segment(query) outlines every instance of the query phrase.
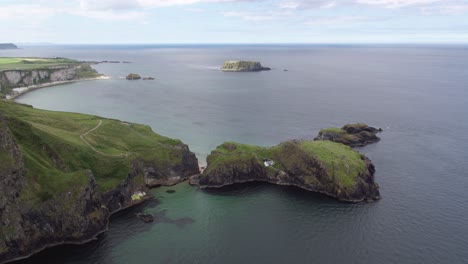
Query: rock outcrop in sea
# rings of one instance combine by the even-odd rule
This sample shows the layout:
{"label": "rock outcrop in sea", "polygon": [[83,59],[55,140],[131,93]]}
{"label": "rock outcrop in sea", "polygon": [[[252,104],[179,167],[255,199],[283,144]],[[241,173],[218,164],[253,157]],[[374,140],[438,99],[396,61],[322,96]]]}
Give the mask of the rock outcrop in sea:
{"label": "rock outcrop in sea", "polygon": [[243,182],[267,182],[275,184],[295,186],[303,189],[328,195],[342,201],[350,202],[373,201],[380,199],[379,186],[374,180],[375,167],[368,158],[345,145],[328,141],[288,141],[271,148],[266,148],[235,143],[231,142],[222,144],[208,156],[208,166],[202,174],[191,178],[189,183],[205,188],[217,188]]}
{"label": "rock outcrop in sea", "polygon": [[225,61],[221,69],[221,70],[225,72],[250,72],[267,71],[271,70],[271,68],[265,67],[262,66],[260,62],[252,61],[241,61],[235,60],[231,61]]}
{"label": "rock outcrop in sea", "polygon": [[377,135],[377,133],[382,132],[382,129],[378,129],[367,125],[362,123],[358,123],[356,124],[348,124],[340,128],[329,128],[320,130],[319,135],[313,140],[326,140],[344,144],[345,145],[353,147],[364,146],[380,141],[380,139]]}
{"label": "rock outcrop in sea", "polygon": [[127,75],[126,78],[128,80],[140,80],[141,78],[141,76],[137,74],[133,73],[131,73]]}

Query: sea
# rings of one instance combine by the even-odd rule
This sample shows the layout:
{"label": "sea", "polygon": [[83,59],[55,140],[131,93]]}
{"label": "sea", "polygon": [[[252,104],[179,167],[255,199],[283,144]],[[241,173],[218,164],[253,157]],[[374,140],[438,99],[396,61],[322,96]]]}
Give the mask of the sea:
{"label": "sea", "polygon": [[[61,246],[49,249],[19,263],[117,263],[379,263],[468,263],[468,46],[459,45],[65,45],[25,47],[18,50],[0,51],[0,56],[66,57],[85,61],[127,61],[132,63],[106,63],[92,66],[111,79],[86,81],[35,90],[18,98],[18,102],[32,105],[36,108],[85,113],[150,125],[156,133],[181,140],[188,145],[201,162],[222,142],[231,141],[264,146],[273,146],[283,141],[294,139],[313,139],[321,128],[340,127],[345,124],[361,122],[383,129],[380,142],[356,150],[368,156],[376,167],[375,181],[380,185],[382,199],[374,203],[349,204],[295,188],[256,183],[233,186],[217,190],[201,190],[186,183],[152,190],[155,200],[116,214],[111,219],[109,230],[95,241],[81,246]],[[273,70],[253,73],[226,73],[219,70],[224,60],[257,60]],[[134,215],[142,211],[156,215],[156,222],[147,225]],[[155,77],[153,81],[127,81],[124,77],[130,73],[137,73],[144,77]]]}

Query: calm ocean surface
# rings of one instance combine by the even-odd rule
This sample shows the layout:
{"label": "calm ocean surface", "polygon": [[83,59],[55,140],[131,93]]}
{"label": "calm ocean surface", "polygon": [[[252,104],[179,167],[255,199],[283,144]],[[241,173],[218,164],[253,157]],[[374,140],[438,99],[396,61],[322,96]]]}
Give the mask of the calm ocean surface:
{"label": "calm ocean surface", "polygon": [[[371,158],[377,168],[376,180],[381,186],[382,201],[370,204],[344,204],[322,196],[295,189],[262,184],[242,185],[215,191],[201,191],[184,183],[174,187],[153,189],[156,200],[113,216],[109,231],[94,242],[83,246],[64,246],[48,250],[21,263],[468,263],[468,46],[57,46],[53,47],[30,47],[13,51],[0,51],[0,56],[60,56],[83,60],[116,60],[133,62],[129,64],[101,64],[94,67],[112,79],[82,82],[37,90],[19,98],[19,102],[30,104],[37,108],[87,113],[151,125],[156,133],[183,140],[202,161],[218,145],[226,140],[268,146],[290,139],[312,139],[322,128],[360,121],[384,129],[381,142],[357,150]],[[257,60],[274,70],[260,73],[224,73],[217,70],[227,59]],[[133,215],[141,210],[159,215],[160,223],[145,224]],[[155,81],[127,81],[121,78],[132,72],[154,77]]]}

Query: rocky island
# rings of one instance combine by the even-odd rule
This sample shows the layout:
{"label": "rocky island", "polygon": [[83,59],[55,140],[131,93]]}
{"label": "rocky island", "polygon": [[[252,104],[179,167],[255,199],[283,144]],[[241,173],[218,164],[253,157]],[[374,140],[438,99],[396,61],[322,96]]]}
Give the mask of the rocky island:
{"label": "rocky island", "polygon": [[326,140],[344,144],[345,145],[353,147],[364,146],[380,141],[380,139],[376,134],[383,131],[382,129],[378,129],[367,125],[362,123],[355,124],[348,124],[340,128],[329,128],[320,130],[319,135],[313,140]]}
{"label": "rocky island", "polygon": [[235,60],[231,61],[225,61],[221,69],[221,70],[225,72],[252,72],[267,71],[271,70],[271,68],[265,67],[262,66],[260,62],[250,61],[243,61]]}
{"label": "rocky island", "polygon": [[342,201],[350,202],[373,201],[380,199],[379,186],[374,180],[375,167],[368,158],[345,145],[328,141],[289,141],[270,148],[259,147],[230,142],[222,144],[207,157],[208,164],[206,169],[201,175],[193,176],[190,180],[191,184],[206,188],[217,188],[243,182],[267,182],[275,184],[295,186],[303,189],[328,195]]}
{"label": "rocky island", "polygon": [[18,49],[18,48],[15,44],[11,43],[0,43],[0,50],[3,49]]}
{"label": "rocky island", "polygon": [[128,80],[140,80],[141,78],[141,76],[139,74],[131,73],[127,75],[126,78]]}
{"label": "rocky island", "polygon": [[110,215],[118,211],[142,202],[149,198],[148,188],[161,185],[170,185],[178,183],[199,172],[197,159],[187,146],[180,141],[155,134],[148,126],[128,123],[96,116],[34,109],[30,106],[2,100],[0,106],[0,263],[23,258],[49,247],[61,244],[80,244],[92,240],[99,234],[107,230]]}
{"label": "rocky island", "polygon": [[81,80],[101,78],[102,76],[88,64],[74,60],[63,58],[9,58],[5,57],[0,59],[0,96],[11,98],[32,89],[58,84]]}

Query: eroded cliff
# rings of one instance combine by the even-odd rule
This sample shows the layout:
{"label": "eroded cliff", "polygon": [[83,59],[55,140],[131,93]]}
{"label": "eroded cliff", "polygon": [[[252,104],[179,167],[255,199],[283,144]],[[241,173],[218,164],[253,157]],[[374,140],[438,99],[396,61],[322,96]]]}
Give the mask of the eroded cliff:
{"label": "eroded cliff", "polygon": [[148,188],[156,185],[175,184],[198,172],[198,162],[195,156],[182,142],[155,134],[146,126],[86,115],[45,111],[10,102],[0,102],[0,263],[28,256],[47,247],[65,243],[85,243],[107,229],[110,214],[149,199]]}

